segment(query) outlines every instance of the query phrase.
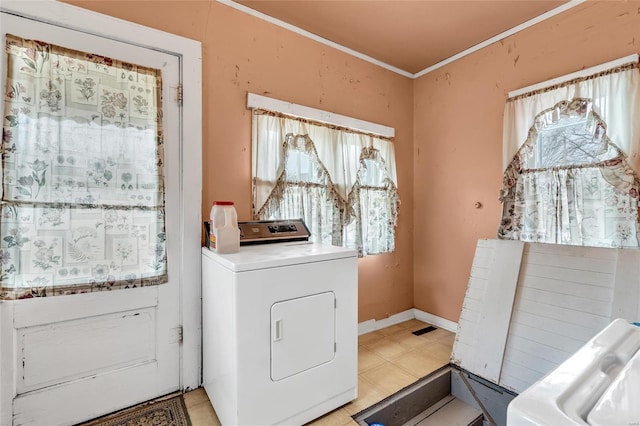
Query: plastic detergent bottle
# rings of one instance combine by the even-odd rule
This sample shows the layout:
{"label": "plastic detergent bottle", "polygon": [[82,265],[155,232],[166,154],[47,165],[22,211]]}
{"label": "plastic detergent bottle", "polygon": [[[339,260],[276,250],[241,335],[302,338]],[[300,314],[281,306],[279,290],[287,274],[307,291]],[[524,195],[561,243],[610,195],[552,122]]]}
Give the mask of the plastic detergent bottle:
{"label": "plastic detergent bottle", "polygon": [[210,248],[218,253],[235,253],[239,251],[240,230],[238,229],[237,218],[237,214],[232,201],[215,201],[212,207],[210,216],[211,224]]}

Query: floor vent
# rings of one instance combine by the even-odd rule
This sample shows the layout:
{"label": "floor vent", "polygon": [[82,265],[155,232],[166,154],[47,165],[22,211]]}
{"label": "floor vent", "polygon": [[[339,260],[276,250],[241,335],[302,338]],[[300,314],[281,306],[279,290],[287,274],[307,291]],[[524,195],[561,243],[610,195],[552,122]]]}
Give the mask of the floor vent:
{"label": "floor vent", "polygon": [[436,328],[432,326],[428,326],[428,327],[414,331],[411,333],[417,336],[419,336],[435,330],[436,330]]}

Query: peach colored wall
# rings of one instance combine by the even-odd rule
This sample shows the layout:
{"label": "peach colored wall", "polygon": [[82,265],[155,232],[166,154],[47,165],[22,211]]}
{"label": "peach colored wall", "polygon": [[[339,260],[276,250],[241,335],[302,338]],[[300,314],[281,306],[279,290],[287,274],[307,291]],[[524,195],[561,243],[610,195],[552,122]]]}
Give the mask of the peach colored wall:
{"label": "peach colored wall", "polygon": [[246,108],[246,93],[252,92],[284,100],[394,127],[398,174],[398,186],[402,202],[397,234],[397,250],[394,254],[368,257],[359,262],[359,321],[383,318],[413,307],[413,247],[412,238],[413,190],[413,84],[411,80],[213,1],[113,1],[69,0],[68,3],[200,41],[203,49],[203,217],[208,217],[210,206],[215,199],[230,199],[235,201],[240,220],[250,220],[251,190],[251,114]]}
{"label": "peach colored wall", "polygon": [[[416,308],[454,321],[458,319],[478,238],[495,238],[500,214],[499,192],[502,174],[502,136],[503,110],[507,92],[640,51],[640,2],[601,2],[589,1],[428,74],[414,81],[414,304]],[[473,207],[476,200],[484,204],[480,210]]]}

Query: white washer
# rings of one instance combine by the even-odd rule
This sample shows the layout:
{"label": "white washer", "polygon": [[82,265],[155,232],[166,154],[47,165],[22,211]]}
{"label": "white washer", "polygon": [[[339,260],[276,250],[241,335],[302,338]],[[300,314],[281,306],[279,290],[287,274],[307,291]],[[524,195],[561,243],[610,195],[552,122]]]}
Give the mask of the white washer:
{"label": "white washer", "polygon": [[219,255],[206,248],[202,249],[203,299],[203,376],[204,386],[222,425],[242,425],[303,424],[357,398],[357,254],[355,250],[305,242],[243,246],[239,253]]}
{"label": "white washer", "polygon": [[547,425],[590,425],[594,426],[635,425],[640,424],[640,327],[632,325],[621,319],[616,319],[562,364],[511,401],[507,411],[507,425],[520,426]]}

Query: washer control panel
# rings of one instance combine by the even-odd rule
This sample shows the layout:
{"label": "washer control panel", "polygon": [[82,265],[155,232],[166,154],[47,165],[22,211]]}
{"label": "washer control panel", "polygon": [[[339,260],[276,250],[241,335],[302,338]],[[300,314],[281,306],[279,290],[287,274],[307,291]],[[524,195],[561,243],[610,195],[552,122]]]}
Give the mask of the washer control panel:
{"label": "washer control panel", "polygon": [[273,220],[257,221],[239,222],[238,226],[241,232],[240,239],[240,244],[257,244],[273,242],[294,241],[309,241],[310,233],[302,219],[292,219],[288,220]]}

